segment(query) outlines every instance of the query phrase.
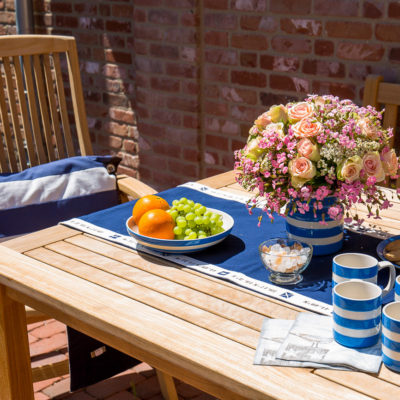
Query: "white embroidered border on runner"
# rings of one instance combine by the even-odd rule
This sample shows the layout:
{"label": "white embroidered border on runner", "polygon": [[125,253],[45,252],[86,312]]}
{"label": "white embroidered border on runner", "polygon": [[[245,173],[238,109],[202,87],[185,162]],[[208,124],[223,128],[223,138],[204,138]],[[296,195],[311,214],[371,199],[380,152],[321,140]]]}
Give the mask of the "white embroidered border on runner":
{"label": "white embroidered border on runner", "polygon": [[[325,315],[332,315],[332,306],[297,293],[293,291],[276,286],[269,283],[251,278],[241,273],[225,269],[212,264],[205,264],[188,256],[177,254],[170,254],[153,251],[140,245],[133,237],[126,235],[121,235],[112,231],[94,225],[78,218],[62,222],[62,224],[81,231],[130,248],[156,256],[208,275],[229,281],[243,287],[299,307]],[[246,197],[215,189],[194,182],[190,182],[180,186],[188,187],[192,189],[201,191],[213,196],[243,203],[247,201]]]}

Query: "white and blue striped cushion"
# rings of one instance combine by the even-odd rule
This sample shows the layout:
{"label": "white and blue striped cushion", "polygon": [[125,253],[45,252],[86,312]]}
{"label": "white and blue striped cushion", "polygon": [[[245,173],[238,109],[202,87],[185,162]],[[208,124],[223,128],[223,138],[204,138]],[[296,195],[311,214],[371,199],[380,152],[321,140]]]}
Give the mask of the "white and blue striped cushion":
{"label": "white and blue striped cushion", "polygon": [[31,232],[54,225],[61,221],[86,214],[116,205],[118,201],[115,176],[108,172],[107,165],[111,166],[114,172],[119,160],[110,156],[89,156],[81,157],[73,157],[33,167],[19,173],[5,174],[0,174],[0,238]]}

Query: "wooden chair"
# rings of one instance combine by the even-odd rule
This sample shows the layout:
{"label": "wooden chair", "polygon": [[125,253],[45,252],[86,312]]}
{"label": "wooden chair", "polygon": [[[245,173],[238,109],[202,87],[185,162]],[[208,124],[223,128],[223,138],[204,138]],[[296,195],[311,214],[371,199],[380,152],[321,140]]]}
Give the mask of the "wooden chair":
{"label": "wooden chair", "polygon": [[[75,39],[71,37],[39,35],[0,36],[0,116],[1,120],[0,139],[0,172],[17,172],[36,165],[77,155],[92,155],[93,153],[87,122]],[[117,182],[122,200],[140,197],[144,195],[156,193],[154,189],[132,177],[118,175]],[[53,364],[33,369],[33,378],[34,382],[69,373],[67,360]],[[172,378],[157,371],[161,387],[165,398],[173,399],[177,398]],[[48,319],[43,313],[26,307],[28,324]]]}
{"label": "wooden chair", "polygon": [[398,109],[400,105],[400,84],[383,82],[383,77],[378,75],[371,75],[366,78],[363,99],[363,106],[370,105],[378,109],[382,107],[385,109],[383,121],[383,127],[386,128],[392,127],[394,131],[394,135],[391,142],[391,146],[400,151],[400,133],[395,131],[398,126]]}

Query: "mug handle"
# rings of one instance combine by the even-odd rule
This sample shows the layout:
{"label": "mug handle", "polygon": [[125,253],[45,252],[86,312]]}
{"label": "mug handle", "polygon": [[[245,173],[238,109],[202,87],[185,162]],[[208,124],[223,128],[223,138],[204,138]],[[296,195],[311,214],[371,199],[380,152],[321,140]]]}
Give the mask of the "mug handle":
{"label": "mug handle", "polygon": [[378,272],[382,269],[388,267],[390,268],[390,273],[389,280],[387,285],[382,291],[382,297],[386,296],[392,289],[394,285],[396,277],[395,268],[393,264],[388,261],[382,261],[378,262]]}

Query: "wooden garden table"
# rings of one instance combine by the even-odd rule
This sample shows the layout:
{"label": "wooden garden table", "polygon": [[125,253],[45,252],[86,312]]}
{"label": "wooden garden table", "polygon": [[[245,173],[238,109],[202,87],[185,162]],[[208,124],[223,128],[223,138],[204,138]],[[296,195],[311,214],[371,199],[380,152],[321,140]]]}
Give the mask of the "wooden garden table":
{"label": "wooden garden table", "polygon": [[[24,400],[33,399],[30,363],[24,303],[155,367],[162,379],[164,394],[171,399],[177,398],[171,377],[176,377],[220,399],[300,399],[387,399],[391,400],[400,398],[400,375],[392,372],[383,366],[377,377],[366,373],[303,368],[255,366],[253,360],[263,319],[267,317],[294,319],[300,309],[234,285],[134,251],[105,241],[63,226],[57,226],[6,242],[0,251],[0,400]],[[233,171],[200,181],[200,183],[234,193],[246,194],[234,181]],[[400,204],[396,202],[395,207],[387,212],[380,224],[394,233],[400,233]]]}

